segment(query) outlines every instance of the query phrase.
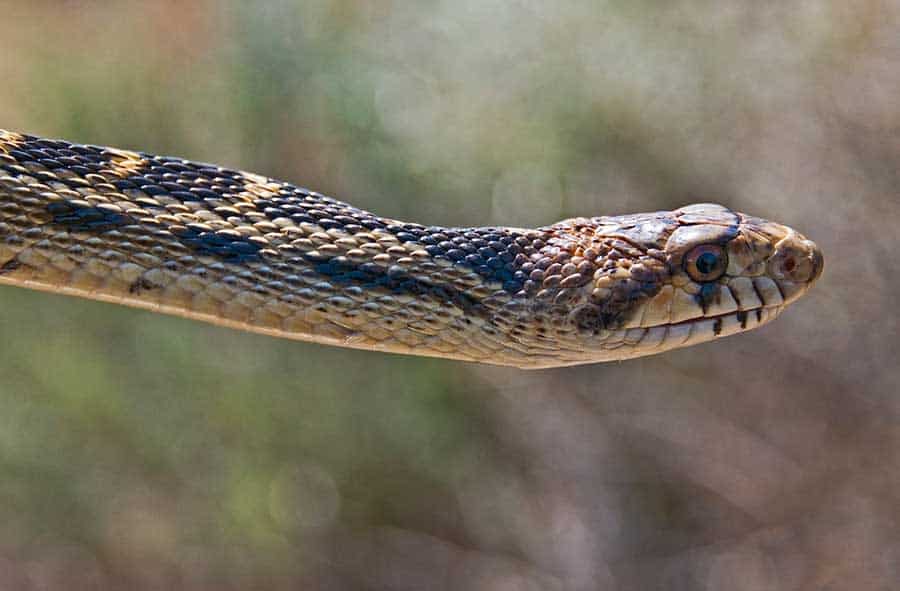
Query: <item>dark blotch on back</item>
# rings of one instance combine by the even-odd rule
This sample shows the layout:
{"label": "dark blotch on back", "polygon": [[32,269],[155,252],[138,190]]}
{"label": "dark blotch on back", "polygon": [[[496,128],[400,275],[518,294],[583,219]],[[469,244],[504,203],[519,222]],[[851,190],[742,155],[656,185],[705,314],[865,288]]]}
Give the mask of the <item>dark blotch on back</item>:
{"label": "dark blotch on back", "polygon": [[123,226],[138,223],[135,219],[127,215],[106,208],[94,206],[82,206],[63,201],[48,204],[47,211],[53,215],[53,223],[59,225],[76,232],[102,232]]}
{"label": "dark blotch on back", "polygon": [[[100,234],[124,226],[140,225],[140,221],[130,216],[102,206],[84,206],[64,201],[47,204],[47,211],[53,215],[52,223],[73,232],[80,232]],[[202,231],[188,227],[172,230],[172,235],[180,242],[201,255],[210,255],[227,262],[244,262],[259,259],[260,246],[248,239],[222,235],[214,232]]]}
{"label": "dark blotch on back", "polygon": [[260,260],[259,251],[262,246],[244,237],[239,237],[187,227],[176,229],[171,229],[172,233],[184,244],[202,255],[211,255],[228,262],[236,263]]}
{"label": "dark blotch on back", "polygon": [[517,260],[529,240],[504,228],[461,228],[425,227],[415,223],[386,225],[385,230],[393,234],[402,242],[415,242],[423,245],[425,249],[431,256],[450,260],[457,264],[467,267],[487,281],[498,281],[507,293],[514,294],[522,290],[528,275]]}
{"label": "dark blotch on back", "polygon": [[357,264],[341,257],[332,258],[307,254],[305,260],[313,265],[312,270],[334,284],[356,286],[366,290],[375,289],[385,290],[397,294],[404,294],[416,296],[429,296],[446,303],[450,303],[467,312],[486,314],[485,306],[472,296],[452,286],[435,284],[413,277],[398,265],[386,268],[371,262]]}

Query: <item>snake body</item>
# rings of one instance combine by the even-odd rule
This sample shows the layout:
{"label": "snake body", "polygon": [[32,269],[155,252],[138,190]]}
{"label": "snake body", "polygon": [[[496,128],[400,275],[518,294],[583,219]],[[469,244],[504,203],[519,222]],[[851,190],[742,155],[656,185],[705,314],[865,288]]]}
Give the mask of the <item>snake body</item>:
{"label": "snake body", "polygon": [[822,271],[822,256],[816,245],[790,228],[711,204],[698,204],[667,212],[569,219],[538,229],[498,227],[458,228],[431,227],[380,217],[321,194],[258,175],[191,161],[0,131],[0,282],[123,304],[277,336],[365,349],[450,358],[531,368],[623,359],[656,353],[740,332],[767,323],[808,289]]}

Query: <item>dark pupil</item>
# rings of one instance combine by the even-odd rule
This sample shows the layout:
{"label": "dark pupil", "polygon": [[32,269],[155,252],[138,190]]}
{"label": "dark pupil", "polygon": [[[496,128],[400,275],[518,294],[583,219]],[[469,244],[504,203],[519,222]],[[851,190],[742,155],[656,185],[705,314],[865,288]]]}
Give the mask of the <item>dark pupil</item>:
{"label": "dark pupil", "polygon": [[718,265],[719,258],[716,254],[709,252],[705,252],[698,257],[696,261],[696,268],[701,274],[706,275],[713,273]]}

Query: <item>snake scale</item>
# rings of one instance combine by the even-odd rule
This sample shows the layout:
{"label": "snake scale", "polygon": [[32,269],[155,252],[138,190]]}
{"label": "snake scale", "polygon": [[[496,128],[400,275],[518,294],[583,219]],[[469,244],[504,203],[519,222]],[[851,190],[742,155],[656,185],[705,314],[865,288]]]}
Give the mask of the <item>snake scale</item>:
{"label": "snake scale", "polygon": [[380,217],[316,192],[254,174],[191,161],[0,131],[0,283],[114,302],[276,336],[358,348],[534,368],[624,359],[666,351],[755,328],[777,317],[787,305],[805,293],[822,272],[823,257],[816,245],[791,228],[708,203],[652,213],[568,219],[539,229],[500,227],[451,228],[426,226]]}

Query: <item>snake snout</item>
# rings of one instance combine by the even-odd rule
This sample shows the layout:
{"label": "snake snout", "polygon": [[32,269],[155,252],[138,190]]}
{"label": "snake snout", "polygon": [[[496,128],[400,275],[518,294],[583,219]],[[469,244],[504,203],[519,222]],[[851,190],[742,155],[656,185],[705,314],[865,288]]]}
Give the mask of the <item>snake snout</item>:
{"label": "snake snout", "polygon": [[807,290],[822,274],[824,267],[824,257],[820,248],[812,241],[795,232],[792,232],[777,244],[775,250],[768,263],[768,273],[779,285],[785,295],[786,303],[794,300]]}
{"label": "snake snout", "polygon": [[810,284],[818,280],[824,270],[824,256],[820,248],[816,244],[811,241],[808,241],[812,248],[812,252],[811,256],[813,267],[813,272],[809,281]]}

